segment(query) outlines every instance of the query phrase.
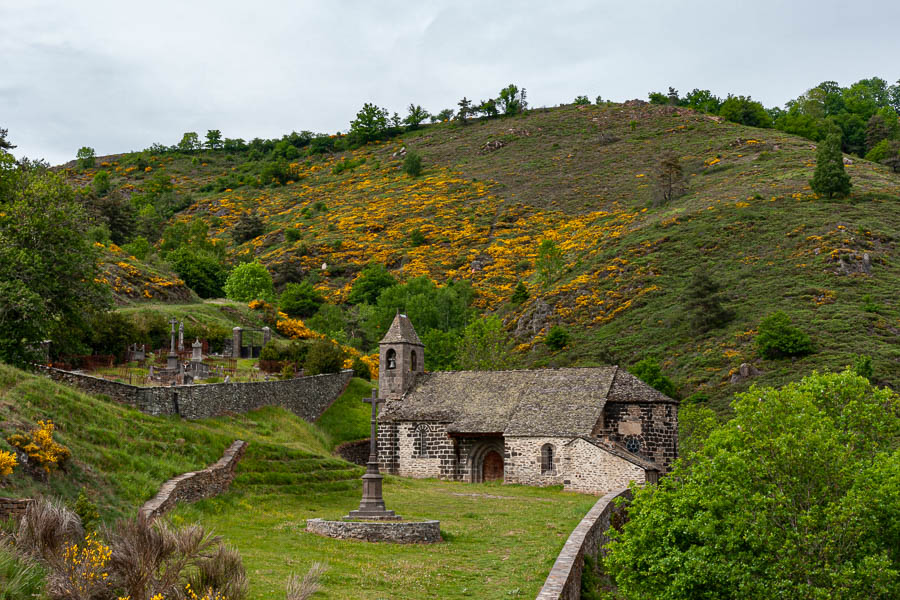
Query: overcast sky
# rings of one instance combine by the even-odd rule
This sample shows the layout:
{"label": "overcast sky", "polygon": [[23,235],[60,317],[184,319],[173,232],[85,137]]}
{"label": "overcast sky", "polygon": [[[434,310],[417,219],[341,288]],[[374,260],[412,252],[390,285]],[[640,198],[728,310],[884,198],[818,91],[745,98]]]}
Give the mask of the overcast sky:
{"label": "overcast sky", "polygon": [[558,105],[580,94],[617,100],[646,97],[649,90],[707,88],[719,95],[748,93],[768,106],[780,105],[825,79],[844,84],[877,75],[894,83],[900,76],[900,3],[895,0],[678,2],[670,1],[452,1],[230,1],[159,0],[151,2],[0,0],[0,127],[8,129],[18,157],[44,158],[54,164],[73,159],[79,146],[92,146],[99,155],[142,149],[155,142],[175,144],[184,132],[220,129],[226,137],[276,137],[294,130],[343,131],[365,101],[405,114],[410,101],[433,111],[454,106],[459,98],[487,99],[511,82],[526,87],[531,106]]}

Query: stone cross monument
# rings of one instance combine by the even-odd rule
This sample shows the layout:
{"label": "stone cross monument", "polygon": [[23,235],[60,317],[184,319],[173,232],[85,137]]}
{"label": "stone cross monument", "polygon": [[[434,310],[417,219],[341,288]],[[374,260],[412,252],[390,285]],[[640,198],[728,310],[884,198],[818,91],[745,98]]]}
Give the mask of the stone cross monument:
{"label": "stone cross monument", "polygon": [[372,405],[370,449],[366,473],[362,476],[363,484],[363,495],[358,510],[351,511],[344,519],[348,520],[363,519],[386,520],[401,520],[400,516],[395,514],[393,510],[386,510],[382,494],[382,477],[380,473],[377,452],[377,404],[385,400],[377,398],[376,390],[373,389],[371,398],[362,400]]}
{"label": "stone cross monument", "polygon": [[167,357],[167,369],[175,371],[179,368],[178,356],[176,352],[176,330],[175,326],[179,322],[173,317],[169,322],[171,326],[171,336],[170,351]]}
{"label": "stone cross monument", "polygon": [[184,351],[185,347],[184,346],[184,321],[179,322],[178,337],[178,352]]}

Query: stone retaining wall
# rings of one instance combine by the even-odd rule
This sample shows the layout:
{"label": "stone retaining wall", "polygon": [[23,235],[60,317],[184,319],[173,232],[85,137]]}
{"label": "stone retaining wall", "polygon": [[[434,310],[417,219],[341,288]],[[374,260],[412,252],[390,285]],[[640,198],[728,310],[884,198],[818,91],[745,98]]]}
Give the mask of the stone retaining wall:
{"label": "stone retaining wall", "polygon": [[370,450],[370,440],[367,438],[362,440],[352,441],[342,443],[335,448],[334,455],[354,464],[366,467]]}
{"label": "stone retaining wall", "polygon": [[569,536],[536,600],[578,600],[581,595],[581,583],[585,552],[596,558],[599,553],[604,553],[601,547],[609,541],[607,533],[613,520],[625,520],[626,505],[615,505],[613,501],[620,497],[630,500],[632,495],[628,488],[612,492],[600,498]]}
{"label": "stone retaining wall", "polygon": [[4,498],[0,498],[0,523],[4,522],[11,518],[20,519],[25,513],[27,508],[32,501],[32,499],[24,498],[25,499]]}
{"label": "stone retaining wall", "polygon": [[245,383],[229,383],[152,387],[138,387],[80,373],[50,368],[44,368],[52,379],[76,387],[90,394],[102,394],[152,415],[168,415],[177,414],[188,419],[200,419],[231,413],[243,413],[266,406],[281,406],[309,422],[317,420],[343,392],[352,377],[352,371],[282,380]]}
{"label": "stone retaining wall", "polygon": [[215,496],[226,491],[235,477],[234,471],[237,464],[247,447],[247,442],[237,439],[226,451],[221,459],[209,467],[200,471],[182,474],[164,483],[155,497],[143,505],[139,512],[148,518],[152,519],[172,509],[178,501],[187,502],[193,502],[201,499]]}
{"label": "stone retaining wall", "polygon": [[441,541],[439,521],[433,520],[418,522],[364,522],[342,521],[327,521],[319,518],[307,519],[307,532],[339,539],[352,539],[370,542],[410,543],[435,543]]}

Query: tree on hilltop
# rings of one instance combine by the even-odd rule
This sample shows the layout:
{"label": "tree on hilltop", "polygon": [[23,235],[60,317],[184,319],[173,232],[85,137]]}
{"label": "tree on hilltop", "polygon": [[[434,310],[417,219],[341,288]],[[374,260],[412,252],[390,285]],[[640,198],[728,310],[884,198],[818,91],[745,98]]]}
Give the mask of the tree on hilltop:
{"label": "tree on hilltop", "polygon": [[408,114],[403,122],[411,129],[417,129],[421,123],[427,119],[430,116],[427,110],[418,105],[413,104],[411,103],[408,108]]}
{"label": "tree on hilltop", "polygon": [[197,132],[185,132],[181,140],[177,146],[180,151],[188,153],[199,150],[201,146]]}
{"label": "tree on hilltop", "polygon": [[525,87],[520,90],[515,84],[512,84],[502,89],[499,94],[498,103],[500,104],[501,110],[505,115],[513,115],[521,113],[527,108],[526,93]]}
{"label": "tree on hilltop", "polygon": [[350,136],[360,143],[366,143],[383,137],[389,125],[389,112],[385,109],[379,107],[371,103],[365,103],[363,107],[358,112],[355,119],[351,121],[350,128]]}
{"label": "tree on hilltop", "polygon": [[16,148],[17,147],[6,139],[8,134],[8,129],[0,128],[0,152]]}
{"label": "tree on hilltop", "polygon": [[81,148],[77,151],[76,156],[79,168],[84,169],[90,168],[94,166],[96,156],[95,151],[93,148],[85,146]]}
{"label": "tree on hilltop", "polygon": [[461,125],[467,125],[469,115],[473,113],[471,101],[464,96],[458,103],[457,119],[458,119]]}
{"label": "tree on hilltop", "polygon": [[206,148],[214,150],[217,149],[221,149],[223,146],[222,135],[220,130],[215,129],[213,130],[208,130],[206,134]]}

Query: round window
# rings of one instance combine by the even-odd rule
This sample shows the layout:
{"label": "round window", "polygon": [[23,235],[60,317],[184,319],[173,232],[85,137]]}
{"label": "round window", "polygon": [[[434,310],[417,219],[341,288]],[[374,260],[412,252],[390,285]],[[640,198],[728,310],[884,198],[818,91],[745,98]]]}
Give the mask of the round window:
{"label": "round window", "polygon": [[625,446],[628,451],[635,454],[639,452],[641,448],[641,443],[639,438],[635,436],[628,436],[625,440]]}

